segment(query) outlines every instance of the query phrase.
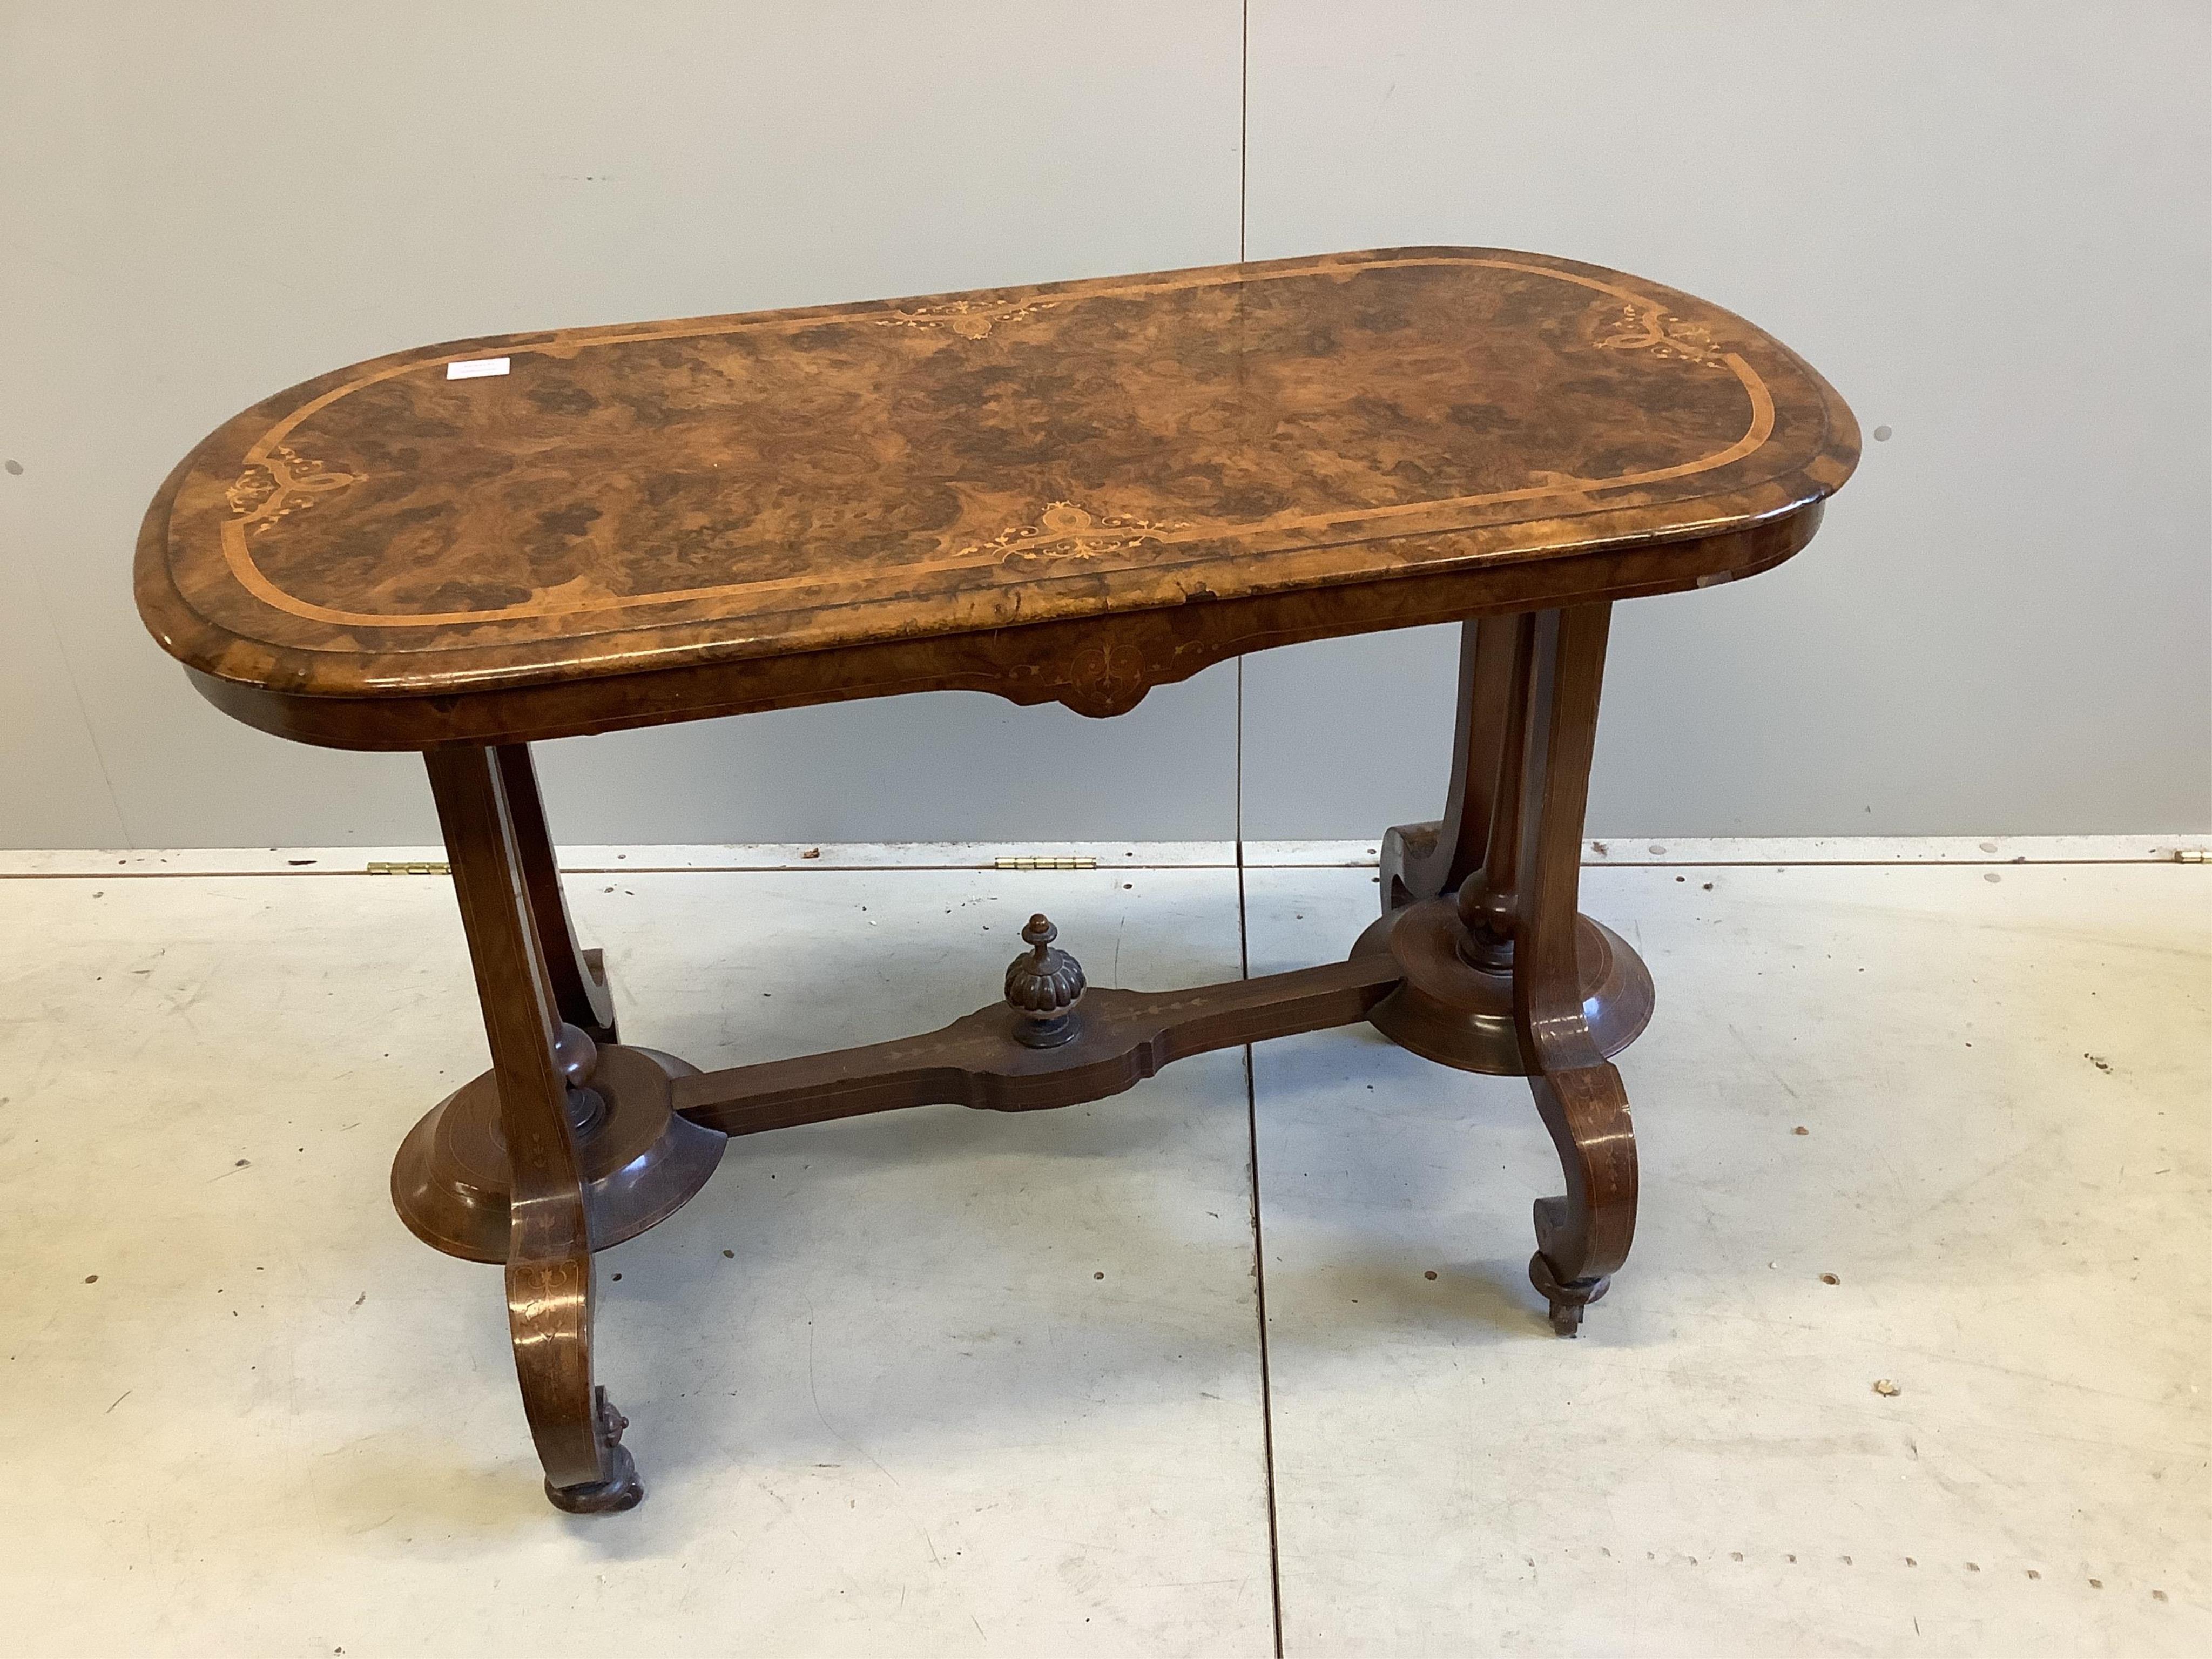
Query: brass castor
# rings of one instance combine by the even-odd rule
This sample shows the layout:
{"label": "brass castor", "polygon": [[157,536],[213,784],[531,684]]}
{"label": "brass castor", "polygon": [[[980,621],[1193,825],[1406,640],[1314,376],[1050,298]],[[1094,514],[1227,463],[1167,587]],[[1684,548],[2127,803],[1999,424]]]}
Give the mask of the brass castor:
{"label": "brass castor", "polygon": [[601,1514],[619,1512],[635,1507],[645,1495],[630,1451],[621,1444],[621,1436],[629,1423],[611,1404],[603,1386],[595,1389],[595,1407],[602,1441],[607,1449],[613,1474],[607,1480],[558,1488],[548,1479],[544,1488],[550,1501],[557,1508],[572,1514]]}
{"label": "brass castor", "polygon": [[1610,1287],[1610,1276],[1582,1282],[1563,1283],[1556,1278],[1547,1258],[1540,1251],[1531,1256],[1528,1271],[1531,1285],[1547,1300],[1550,1322],[1556,1335],[1571,1338],[1578,1337],[1585,1308],[1603,1297]]}

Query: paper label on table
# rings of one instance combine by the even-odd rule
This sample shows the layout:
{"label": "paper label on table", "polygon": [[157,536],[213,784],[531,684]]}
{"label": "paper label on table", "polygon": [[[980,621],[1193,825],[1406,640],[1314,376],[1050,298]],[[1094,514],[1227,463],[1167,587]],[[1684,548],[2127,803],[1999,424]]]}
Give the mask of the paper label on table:
{"label": "paper label on table", "polygon": [[495,358],[452,362],[447,364],[447,379],[461,380],[507,374],[509,370],[509,357],[501,356]]}

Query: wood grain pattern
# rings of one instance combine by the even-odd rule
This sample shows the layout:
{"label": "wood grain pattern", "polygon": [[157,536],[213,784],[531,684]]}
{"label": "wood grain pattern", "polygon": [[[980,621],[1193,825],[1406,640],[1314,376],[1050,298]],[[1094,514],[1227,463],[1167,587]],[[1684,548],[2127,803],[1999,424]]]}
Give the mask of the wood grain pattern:
{"label": "wood grain pattern", "polygon": [[[258,404],[205,440],[157,495],[141,535],[137,592],[149,628],[231,712],[305,740],[381,747],[535,737],[939,684],[1109,713],[1221,656],[1291,638],[1527,606],[1530,562],[1580,561],[1571,597],[1620,597],[1744,574],[1802,544],[1784,521],[1814,512],[1856,463],[1857,431],[1842,400],[1787,349],[1729,313],[1637,277],[1540,256],[1473,249],[1406,249],[784,313],[516,336],[426,349],[341,370]],[[1009,640],[1058,622],[1107,627],[1078,652]],[[1285,623],[1297,598],[1381,586],[1386,593]],[[1198,611],[1181,651],[1124,620]],[[449,362],[505,355],[507,375],[450,380]]]}

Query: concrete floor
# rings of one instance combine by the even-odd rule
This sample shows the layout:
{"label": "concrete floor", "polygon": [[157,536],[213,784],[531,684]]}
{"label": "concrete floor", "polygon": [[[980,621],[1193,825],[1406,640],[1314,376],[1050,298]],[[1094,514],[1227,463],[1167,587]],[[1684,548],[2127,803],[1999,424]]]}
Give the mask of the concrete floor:
{"label": "concrete floor", "polygon": [[[389,1211],[387,1160],[416,1115],[483,1063],[457,919],[444,881],[329,873],[337,858],[20,855],[0,878],[0,1310],[6,1320],[0,1563],[15,1654],[64,1655],[1285,1655],[2198,1654],[2212,1650],[2212,1299],[2201,1264],[2212,1243],[2212,870],[2165,863],[1656,864],[1589,870],[1584,904],[1638,944],[1660,986],[1658,1018],[1621,1064],[1638,1113],[1645,1189],[1636,1254],[1576,1343],[1552,1339],[1525,1278],[1529,1201],[1559,1180],[1523,1085],[1435,1070],[1357,1028],[1261,1048],[1199,1058],[1114,1101],[1019,1118],[938,1108],[733,1142],[717,1180],[677,1218],[602,1258],[601,1376],[626,1412],[650,1497],[628,1516],[576,1520],[543,1504],[506,1352],[497,1274],[423,1249]],[[1048,908],[1097,985],[1195,982],[1340,955],[1375,904],[1371,866],[1248,868],[1215,860],[1115,848],[1095,872],[1000,873],[912,855],[734,872],[647,849],[570,882],[581,926],[608,949],[629,1036],[714,1065],[927,1029],[988,1000],[1029,910]]]}

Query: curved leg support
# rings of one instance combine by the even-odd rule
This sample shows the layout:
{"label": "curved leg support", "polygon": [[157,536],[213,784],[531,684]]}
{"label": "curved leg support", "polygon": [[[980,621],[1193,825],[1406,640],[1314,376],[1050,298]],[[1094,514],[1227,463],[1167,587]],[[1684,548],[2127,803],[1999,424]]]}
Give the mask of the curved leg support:
{"label": "curved leg support", "polygon": [[1536,1103],[1558,1150],[1569,1191],[1563,1196],[1538,1199],[1533,1209],[1537,1249],[1529,1263],[1530,1282],[1547,1300],[1554,1332],[1564,1336],[1578,1335],[1583,1308],[1603,1297],[1632,1242],[1638,1184],[1636,1150],[1626,1097],[1615,1067],[1604,1064],[1530,1079]]}
{"label": "curved leg support", "polygon": [[1610,608],[1595,605],[1542,613],[1534,618],[1516,839],[1519,857],[1510,889],[1492,885],[1476,905],[1462,897],[1462,910],[1510,951],[1515,1031],[1536,1104],[1560,1157],[1566,1192],[1534,1205],[1537,1250],[1530,1264],[1531,1284],[1547,1298],[1555,1333],[1576,1336],[1586,1306],[1602,1297],[1632,1245],[1638,1183],[1634,1133],[1625,1088],[1590,1030],[1578,974],[1576,946],[1580,850]]}
{"label": "curved leg support", "polygon": [[554,1504],[585,1513],[629,1508],[641,1496],[631,1457],[618,1443],[623,1420],[593,1382],[591,1335],[593,1288],[591,1227],[577,1131],[605,1112],[600,1097],[587,1086],[598,1055],[586,1033],[558,1023],[499,756],[485,749],[428,750],[425,758],[435,795],[484,1014],[513,1184],[506,1281],[513,1346],[525,1408]]}
{"label": "curved leg support", "polygon": [[616,1013],[600,950],[579,946],[566,903],[531,752],[526,744],[501,746],[495,750],[531,915],[559,1018],[582,1030],[596,1042],[605,1046],[619,1041]]}
{"label": "curved leg support", "polygon": [[592,1381],[591,1331],[593,1274],[588,1246],[579,1255],[554,1249],[551,1254],[523,1254],[524,1229],[518,1224],[514,1236],[518,1252],[507,1265],[506,1278],[511,1337],[526,1416],[545,1475],[545,1495],[556,1507],[571,1513],[610,1513],[634,1507],[643,1496],[631,1454],[619,1441],[628,1422]]}
{"label": "curved leg support", "polygon": [[1499,769],[1521,696],[1516,679],[1516,644],[1526,618],[1505,615],[1462,623],[1453,766],[1443,819],[1435,822],[1393,827],[1386,831],[1380,852],[1380,891],[1384,915],[1413,902],[1451,894],[1485,860],[1499,784]]}

